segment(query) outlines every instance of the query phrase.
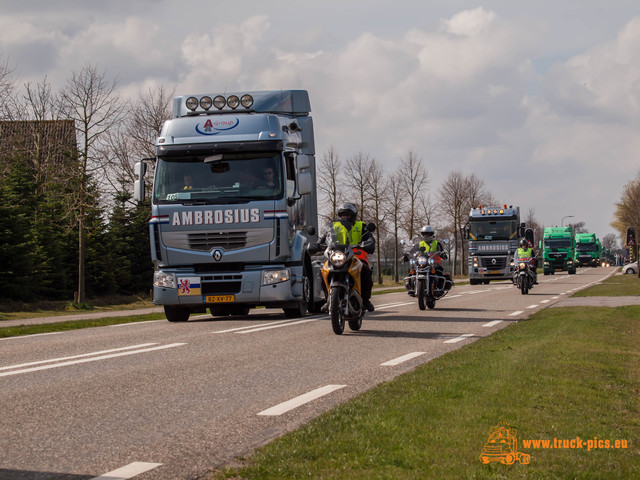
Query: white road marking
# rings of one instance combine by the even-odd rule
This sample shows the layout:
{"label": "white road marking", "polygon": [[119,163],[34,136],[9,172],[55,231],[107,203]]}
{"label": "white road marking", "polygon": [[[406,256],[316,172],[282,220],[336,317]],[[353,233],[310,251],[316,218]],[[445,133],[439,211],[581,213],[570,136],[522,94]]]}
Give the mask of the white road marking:
{"label": "white road marking", "polygon": [[548,303],[551,301],[549,300],[543,300],[539,303]]}
{"label": "white road marking", "polygon": [[133,463],[107,473],[98,477],[94,477],[92,480],[127,480],[158,467],[163,464],[158,463],[136,462]]}
{"label": "white road marking", "polygon": [[171,348],[179,346],[186,345],[186,343],[176,343],[131,351],[117,353],[78,360],[69,361],[36,367],[0,373],[0,377],[32,372],[67,366],[101,360],[143,353]]}
{"label": "white road marking", "polygon": [[129,350],[138,348],[142,348],[154,345],[157,345],[157,343],[147,343],[143,344],[135,345],[113,349],[100,351],[89,353],[72,356],[57,358],[14,365],[10,366],[0,367],[0,370],[6,370],[31,366],[40,364],[57,362],[98,355],[120,351]]}
{"label": "white road marking", "polygon": [[425,354],[427,352],[414,352],[388,361],[381,364],[381,366],[393,366],[398,365],[404,362]]}
{"label": "white road marking", "polygon": [[51,333],[46,333],[27,335],[22,335],[11,337],[1,338],[0,341],[5,340],[13,340],[20,339],[29,338],[48,335],[57,335],[62,333],[64,332],[49,332]]}
{"label": "white road marking", "polygon": [[456,343],[464,340],[468,338],[473,336],[473,334],[464,334],[460,336],[449,340],[447,340],[443,343]]}
{"label": "white road marking", "polygon": [[286,319],[288,320],[275,321],[267,323],[260,324],[234,328],[225,330],[212,332],[213,333],[217,334],[222,333],[226,333],[252,329],[264,326],[268,326],[273,325],[284,323],[288,323],[292,321],[291,319]]}
{"label": "white road marking", "polygon": [[531,305],[525,308],[529,309],[532,309],[538,307],[538,305]]}
{"label": "white road marking", "polygon": [[267,416],[275,416],[283,414],[298,407],[330,393],[343,388],[348,385],[327,385],[292,399],[260,412],[256,415]]}
{"label": "white road marking", "polygon": [[523,311],[515,311],[508,315],[511,316],[515,316],[519,315],[523,313]]}
{"label": "white road marking", "polygon": [[405,302],[401,303],[398,303],[386,304],[379,306],[376,307],[376,310],[382,310],[384,309],[396,307],[410,305],[414,304],[416,302]]}
{"label": "white road marking", "polygon": [[146,324],[151,323],[163,322],[166,320],[151,320],[149,321],[134,322],[128,323],[118,324],[114,325],[110,325],[110,327],[118,327],[136,325]]}
{"label": "white road marking", "polygon": [[502,322],[502,320],[494,320],[494,321],[487,323],[481,326],[486,327],[491,327],[496,325]]}
{"label": "white road marking", "polygon": [[552,299],[558,299],[561,297],[557,296],[553,296]]}
{"label": "white road marking", "polygon": [[258,328],[252,329],[236,332],[240,334],[252,333],[256,332],[270,329],[286,327],[299,324],[317,321],[328,317],[322,317],[320,318],[314,318],[303,320],[290,322],[290,323],[275,325],[265,326]]}

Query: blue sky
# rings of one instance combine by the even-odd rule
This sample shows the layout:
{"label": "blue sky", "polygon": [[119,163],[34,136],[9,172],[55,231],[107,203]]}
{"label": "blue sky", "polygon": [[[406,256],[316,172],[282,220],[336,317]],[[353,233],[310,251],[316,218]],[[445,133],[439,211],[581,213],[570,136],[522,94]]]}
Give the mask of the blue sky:
{"label": "blue sky", "polygon": [[559,224],[563,216],[572,215],[600,236],[614,231],[609,225],[623,184],[634,176],[640,166],[640,11],[636,1],[434,1],[326,0],[322,2],[242,0],[231,2],[140,0],[91,1],[0,1],[0,55],[13,66],[20,83],[41,81],[45,76],[55,89],[61,87],[70,73],[89,61],[119,80],[121,95],[130,97],[158,83],[176,87],[176,94],[241,90],[304,88],[310,91],[316,134],[317,157],[333,146],[343,158],[362,152],[376,158],[392,172],[410,149],[420,154],[428,170],[434,198],[440,182],[454,169],[477,174],[500,201],[533,210],[538,220],[547,226]]}

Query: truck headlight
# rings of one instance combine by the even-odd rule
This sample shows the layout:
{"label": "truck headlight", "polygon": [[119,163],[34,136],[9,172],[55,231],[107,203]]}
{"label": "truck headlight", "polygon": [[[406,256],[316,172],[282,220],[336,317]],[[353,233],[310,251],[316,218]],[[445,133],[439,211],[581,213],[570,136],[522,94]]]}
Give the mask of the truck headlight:
{"label": "truck headlight", "polygon": [[478,267],[479,263],[478,259],[479,258],[475,257],[473,259],[473,267]]}
{"label": "truck headlight", "polygon": [[154,276],[153,285],[158,287],[167,288],[176,288],[177,282],[176,284],[176,279],[175,274],[162,271],[155,271]]}
{"label": "truck headlight", "polygon": [[286,281],[290,279],[290,269],[283,269],[281,270],[267,270],[262,272],[262,286],[277,284]]}

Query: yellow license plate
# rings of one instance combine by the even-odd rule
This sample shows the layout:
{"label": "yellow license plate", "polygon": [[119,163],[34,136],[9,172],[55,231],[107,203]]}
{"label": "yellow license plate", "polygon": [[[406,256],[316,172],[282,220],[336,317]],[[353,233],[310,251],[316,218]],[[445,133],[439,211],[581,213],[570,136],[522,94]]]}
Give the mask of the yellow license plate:
{"label": "yellow license plate", "polygon": [[219,295],[215,296],[206,296],[205,299],[205,303],[231,303],[235,301],[235,296],[233,295]]}

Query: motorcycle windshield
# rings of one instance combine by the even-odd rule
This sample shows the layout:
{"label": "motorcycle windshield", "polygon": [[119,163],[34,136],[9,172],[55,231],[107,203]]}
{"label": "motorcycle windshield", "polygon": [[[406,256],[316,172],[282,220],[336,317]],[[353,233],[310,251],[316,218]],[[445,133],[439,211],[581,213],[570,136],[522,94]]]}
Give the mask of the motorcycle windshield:
{"label": "motorcycle windshield", "polygon": [[327,245],[348,245],[351,243],[349,234],[347,229],[342,226],[339,222],[335,222],[331,224],[326,226],[324,230],[324,235],[326,239]]}

